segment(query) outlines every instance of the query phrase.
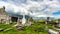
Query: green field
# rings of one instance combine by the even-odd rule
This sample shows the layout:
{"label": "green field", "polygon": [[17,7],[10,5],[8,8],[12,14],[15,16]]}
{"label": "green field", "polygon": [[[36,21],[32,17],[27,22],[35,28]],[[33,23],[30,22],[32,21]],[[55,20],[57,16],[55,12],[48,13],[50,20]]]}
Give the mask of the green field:
{"label": "green field", "polygon": [[[45,27],[48,26],[50,28],[54,28],[52,26],[44,24],[38,23],[34,23],[34,24],[30,26],[26,26],[21,30],[17,30],[16,27],[14,27],[10,30],[6,31],[1,31],[0,34],[48,34],[50,33],[46,31]],[[10,28],[14,25],[16,24],[14,23],[8,25],[6,24],[0,24],[0,28],[6,29]]]}

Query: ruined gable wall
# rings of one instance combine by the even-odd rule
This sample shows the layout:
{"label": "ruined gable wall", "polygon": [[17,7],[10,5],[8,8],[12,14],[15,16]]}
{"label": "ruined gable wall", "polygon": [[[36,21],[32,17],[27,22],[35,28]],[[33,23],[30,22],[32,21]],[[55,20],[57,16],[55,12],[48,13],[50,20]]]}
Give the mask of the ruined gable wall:
{"label": "ruined gable wall", "polygon": [[10,17],[9,16],[6,12],[5,9],[5,7],[1,8],[0,9],[0,23],[5,22],[3,21],[7,22],[12,18]]}

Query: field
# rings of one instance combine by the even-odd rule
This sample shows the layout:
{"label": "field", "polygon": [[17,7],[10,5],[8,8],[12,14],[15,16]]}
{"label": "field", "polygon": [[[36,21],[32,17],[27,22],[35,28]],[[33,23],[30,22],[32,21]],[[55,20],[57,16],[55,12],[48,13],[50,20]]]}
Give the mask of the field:
{"label": "field", "polygon": [[[11,27],[13,26],[17,23],[8,24],[10,25],[6,24],[0,24],[0,29],[1,29],[2,27],[2,32],[1,30],[0,32],[0,34],[48,34],[50,33],[46,30],[46,26],[51,29],[55,27],[53,26],[51,26],[51,25],[38,22],[34,22],[33,25],[29,26],[25,26],[25,27],[21,29],[23,30],[17,30],[17,28],[15,27]],[[7,28],[12,28],[12,29],[5,31],[3,31],[3,30],[9,29]]]}

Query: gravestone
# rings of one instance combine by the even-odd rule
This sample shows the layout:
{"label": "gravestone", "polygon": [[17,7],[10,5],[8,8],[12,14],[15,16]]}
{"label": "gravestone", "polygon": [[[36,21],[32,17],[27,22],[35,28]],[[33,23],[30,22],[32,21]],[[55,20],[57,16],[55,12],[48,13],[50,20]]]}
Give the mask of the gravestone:
{"label": "gravestone", "polygon": [[58,19],[58,26],[56,26],[60,28],[60,19]]}
{"label": "gravestone", "polygon": [[59,34],[59,32],[57,32],[51,29],[50,28],[48,32],[51,34]]}

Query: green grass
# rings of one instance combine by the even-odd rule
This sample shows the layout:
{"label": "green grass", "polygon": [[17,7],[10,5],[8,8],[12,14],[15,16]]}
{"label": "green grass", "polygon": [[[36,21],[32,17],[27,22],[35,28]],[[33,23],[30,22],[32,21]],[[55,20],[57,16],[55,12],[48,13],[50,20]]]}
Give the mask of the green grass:
{"label": "green grass", "polygon": [[[50,34],[45,30],[45,26],[47,25],[39,23],[34,23],[34,24],[30,26],[26,26],[22,29],[24,30],[19,31],[15,28],[12,29],[5,32],[4,31],[0,32],[0,34]],[[9,28],[15,24],[13,23],[14,24],[5,25],[7,24],[2,24],[0,25],[1,27],[0,28],[6,28],[4,29]],[[35,30],[36,30],[36,31],[35,32]]]}
{"label": "green grass", "polygon": [[16,24],[14,23],[10,24],[0,24],[0,28],[6,29],[11,27]]}

